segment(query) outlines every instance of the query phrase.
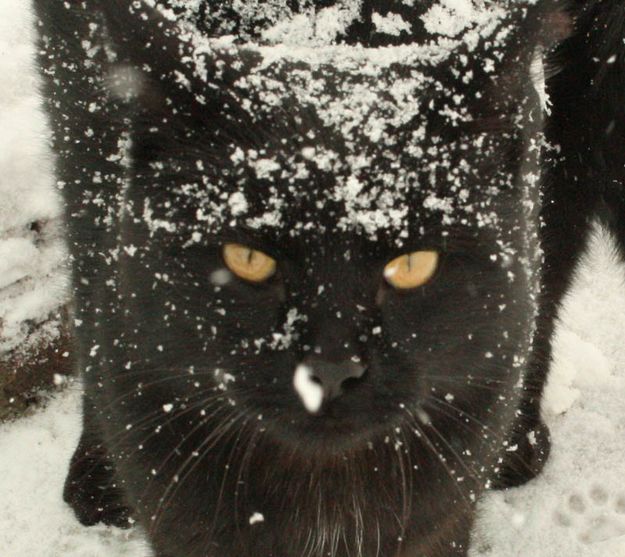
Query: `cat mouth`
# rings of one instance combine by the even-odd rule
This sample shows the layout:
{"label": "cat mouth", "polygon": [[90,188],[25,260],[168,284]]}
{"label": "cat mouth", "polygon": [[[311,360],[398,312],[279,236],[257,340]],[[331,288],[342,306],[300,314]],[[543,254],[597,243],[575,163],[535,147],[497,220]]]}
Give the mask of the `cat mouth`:
{"label": "cat mouth", "polygon": [[267,429],[272,438],[279,443],[303,454],[309,454],[316,459],[342,455],[353,450],[364,448],[369,444],[382,440],[394,431],[398,431],[405,423],[405,417],[399,410],[399,406],[394,410],[366,404],[358,397],[344,397],[324,402],[314,414],[300,407],[294,412],[275,417]]}

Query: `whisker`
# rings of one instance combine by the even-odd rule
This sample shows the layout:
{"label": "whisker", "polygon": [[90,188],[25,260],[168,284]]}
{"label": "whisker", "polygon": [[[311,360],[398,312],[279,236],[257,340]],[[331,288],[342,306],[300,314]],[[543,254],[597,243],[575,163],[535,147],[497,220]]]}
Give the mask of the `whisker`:
{"label": "whisker", "polygon": [[427,435],[419,422],[418,418],[408,409],[404,407],[404,410],[412,417],[412,426],[416,428],[414,432],[420,440],[423,440],[432,453],[441,464],[452,481],[453,484],[458,491],[463,501],[468,507],[473,506],[460,487],[453,472],[449,466],[445,458],[438,450],[431,440]]}
{"label": "whisker", "polygon": [[212,527],[213,532],[216,530],[219,512],[222,501],[227,478],[229,473],[233,456],[236,452],[240,440],[245,429],[251,418],[247,416],[239,428],[238,434],[228,455],[225,466],[219,493],[217,501],[215,505],[215,510]]}
{"label": "whisker", "polygon": [[[106,440],[114,446],[119,446],[125,438],[140,429],[146,429],[153,424],[156,423],[165,416],[165,421],[159,424],[159,430],[167,426],[173,421],[195,409],[208,404],[207,408],[224,400],[224,393],[216,393],[212,396],[206,397],[206,393],[212,391],[212,389],[196,392],[186,400],[185,405],[175,409],[169,414],[164,414],[163,408],[159,406],[143,416],[135,422],[127,424],[126,430],[118,433]],[[141,442],[147,441],[154,433],[153,432]],[[194,398],[200,398],[195,402],[189,405]]]}
{"label": "whisker", "polygon": [[[204,410],[217,406],[211,414],[205,416],[201,415],[201,420],[194,426],[190,432],[186,433],[182,440],[172,449],[167,457],[162,462],[157,470],[157,474],[165,467],[167,463],[187,440],[192,435],[203,426],[221,410],[224,407],[218,403],[223,402],[218,399],[212,401],[208,407],[205,399],[201,399],[190,406],[179,412],[174,416],[168,419],[166,423],[162,424],[163,427],[189,413],[200,408]],[[154,430],[145,438],[140,442],[138,447],[132,452],[127,454],[128,458],[134,454],[146,443],[153,437],[159,433]]]}
{"label": "whisker", "polygon": [[471,387],[488,389],[493,390],[498,392],[501,388],[497,385],[506,385],[510,384],[510,381],[488,378],[460,378],[444,376],[436,376],[425,374],[421,378],[430,380],[433,384],[440,383],[450,383],[459,385],[462,387]]}
{"label": "whisker", "polygon": [[[174,499],[178,491],[191,474],[206,456],[211,449],[232,429],[232,427],[240,417],[244,416],[243,412],[230,411],[230,414],[223,419],[220,426],[215,429],[191,454],[182,464],[177,470],[161,498],[153,517],[153,524],[151,528],[153,531],[157,529],[162,518],[162,511],[168,502]],[[181,479],[180,475],[195,458],[195,461],[185,473]]]}
{"label": "whisker", "polygon": [[[253,454],[257,440],[263,433],[258,429],[254,429],[247,444],[246,445],[244,453],[239,462],[239,472],[237,476],[235,491],[235,519],[238,529],[239,521],[238,508],[239,487],[244,476],[247,470]],[[245,488],[245,495],[247,496],[248,477],[244,482]]]}
{"label": "whisker", "polygon": [[434,425],[433,423],[429,423],[428,425],[437,436],[445,445],[458,462],[465,470],[470,477],[474,479],[479,483],[482,481],[479,475],[473,468],[468,465],[452,446],[450,443],[440,432]]}
{"label": "whisker", "polygon": [[[136,393],[139,389],[143,391],[155,386],[169,381],[178,380],[182,378],[187,378],[191,381],[193,378],[210,376],[214,378],[214,372],[196,372],[191,374],[187,371],[175,373],[146,382],[138,382],[134,389],[130,389],[124,393],[110,401],[106,405],[99,409],[99,412],[102,413],[115,405],[124,399]],[[128,372],[136,376],[153,374],[158,371],[171,372],[170,368],[152,368],[149,370],[138,370],[134,372]],[[128,375],[125,373],[120,376],[120,379],[127,379]],[[216,389],[219,387],[215,384],[211,386]]]}
{"label": "whisker", "polygon": [[[429,398],[423,402],[435,402],[442,406],[449,407],[473,422],[479,425],[481,429],[486,431],[495,438],[498,436],[497,432],[470,414],[462,410],[456,406],[445,401],[435,398]],[[464,426],[466,430],[478,436],[477,432],[470,429],[468,425],[457,417],[454,416],[443,408],[438,407],[434,410],[440,412]],[[529,468],[533,465],[525,459],[517,452],[506,452],[507,456],[514,459],[521,464]]]}
{"label": "whisker", "polygon": [[401,443],[395,447],[395,453],[398,458],[399,467],[401,479],[402,512],[402,518],[400,526],[400,536],[404,539],[406,526],[410,516],[408,497],[407,476],[404,464],[402,450],[403,444]]}

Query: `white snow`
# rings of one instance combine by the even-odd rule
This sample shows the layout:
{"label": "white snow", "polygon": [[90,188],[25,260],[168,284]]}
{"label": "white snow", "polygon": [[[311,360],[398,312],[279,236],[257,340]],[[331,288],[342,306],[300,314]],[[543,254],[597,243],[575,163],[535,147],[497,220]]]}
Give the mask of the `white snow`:
{"label": "white snow", "polygon": [[450,37],[454,37],[476,25],[490,24],[494,17],[502,17],[504,8],[483,0],[440,0],[431,7],[422,17],[425,28],[431,33]]}
{"label": "white snow", "polygon": [[[56,338],[58,334],[58,323],[54,318],[32,335],[29,323],[42,324],[66,301],[65,253],[60,230],[61,207],[53,183],[50,151],[45,141],[46,125],[36,93],[37,79],[32,69],[34,49],[30,19],[23,3],[10,0],[0,0],[0,125],[0,357],[6,352]],[[35,222],[41,223],[41,233],[37,234],[29,228]]]}
{"label": "white snow", "polygon": [[249,522],[250,526],[251,525],[264,522],[264,518],[263,514],[256,512],[250,517]]}
{"label": "white snow", "polygon": [[[552,455],[542,475],[528,485],[502,493],[492,493],[479,503],[480,517],[475,532],[471,557],[625,557],[625,396],[625,276],[623,264],[617,263],[609,236],[598,229],[566,303],[555,340],[555,361],[544,399],[544,414],[553,436]],[[61,271],[64,254],[56,226],[60,212],[50,173],[50,157],[43,137],[44,123],[34,91],[36,81],[28,69],[33,50],[24,1],[0,0],[0,207],[0,295],[0,319],[4,324],[0,339],[0,352],[25,341],[24,319],[42,319],[65,299],[65,282]],[[102,526],[83,528],[61,498],[65,473],[80,430],[79,385],[73,385],[53,397],[45,409],[14,423],[0,425],[0,556],[6,557],[147,557],[151,555],[138,528],[127,532]],[[24,226],[38,218],[48,222],[42,245],[36,245]],[[467,0],[447,0],[440,5],[452,15],[480,4]],[[320,404],[319,393],[308,397],[309,412]],[[255,513],[249,520],[261,521]]]}
{"label": "white snow", "polygon": [[412,29],[411,24],[403,19],[400,15],[392,12],[384,16],[383,16],[376,12],[372,14],[372,21],[376,29],[376,32],[397,36],[403,33],[410,33]]}
{"label": "white snow", "polygon": [[622,339],[625,328],[625,266],[618,262],[611,239],[605,231],[597,229],[564,306],[554,341],[555,356],[543,403],[543,415],[552,433],[552,452],[543,473],[536,479],[523,487],[489,495],[480,504],[480,520],[475,533],[473,557],[534,557],[625,557],[625,443],[625,344]]}
{"label": "white snow", "polygon": [[2,501],[2,511],[0,515],[0,556],[10,557],[150,557],[151,553],[138,530],[125,531],[100,525],[92,528],[84,528],[76,521],[71,510],[62,501],[64,474],[80,433],[80,395],[78,386],[74,386],[52,399],[45,410],[15,423],[0,426],[0,490]]}

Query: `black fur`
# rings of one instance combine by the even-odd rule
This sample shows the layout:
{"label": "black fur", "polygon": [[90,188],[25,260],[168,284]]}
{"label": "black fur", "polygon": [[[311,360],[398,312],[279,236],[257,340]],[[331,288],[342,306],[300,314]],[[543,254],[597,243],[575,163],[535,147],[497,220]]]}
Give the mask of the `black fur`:
{"label": "black fur", "polygon": [[[130,14],[125,0],[83,0],[70,5],[60,0],[35,0],[41,33],[41,67],[57,157],[57,174],[65,196],[74,285],[79,362],[85,381],[84,431],[66,482],[65,497],[85,525],[100,521],[125,527],[130,514],[144,526],[159,557],[268,556],[452,557],[466,555],[476,499],[488,488],[520,485],[540,472],[549,452],[549,435],[539,416],[540,398],[549,362],[554,319],[593,219],[598,218],[616,234],[625,255],[625,45],[625,10],[619,2],[541,3],[528,10],[510,10],[505,24],[512,30],[502,47],[485,44],[422,71],[446,89],[423,89],[418,116],[393,128],[391,146],[369,143],[359,127],[350,142],[325,124],[317,111],[287,92],[301,66],[294,61],[271,68],[271,78],[288,87],[281,110],[265,109],[262,92],[241,88],[238,80],[255,71],[258,53],[228,48],[204,58],[209,84],[189,74],[181,59],[194,53],[173,24],[148,8],[146,19]],[[387,176],[410,171],[410,196],[397,192],[397,208],[408,208],[402,230],[382,227],[373,237],[357,227],[338,227],[345,206],[326,200],[338,180],[348,178],[342,165],[325,171],[298,154],[309,145],[338,153],[340,160],[355,151],[366,154],[371,164],[358,174],[366,195]],[[291,385],[293,370],[315,345],[330,362],[359,356],[367,368],[365,376],[318,416],[306,414]],[[340,39],[347,44],[378,46],[429,40],[418,17],[432,2],[410,8],[401,2],[364,1],[361,16]],[[279,273],[266,284],[254,285],[235,279],[224,285],[211,285],[210,274],[223,267],[219,246],[232,240],[261,249],[279,260]],[[382,269],[393,257],[418,249],[437,249],[443,260],[435,280],[416,291],[397,292],[383,282]],[[287,208],[281,227],[254,229],[233,214],[212,226],[196,217],[236,192],[245,192],[251,218],[266,212],[272,185]],[[257,40],[264,22],[239,20],[227,1],[211,18],[208,1],[190,17],[206,36],[228,33]],[[262,156],[306,168],[305,186],[288,175],[270,181],[234,164],[233,149],[265,151]],[[551,115],[543,122],[538,96],[531,84],[532,60],[538,46],[547,52],[559,40],[548,60]],[[374,32],[371,14],[391,9],[413,23],[412,35],[387,38]],[[318,73],[330,97],[340,100],[344,83],[380,85],[328,66]],[[464,197],[477,211],[467,213],[459,202],[447,215],[427,208],[429,197]],[[449,91],[462,95],[473,118],[453,126],[443,115],[454,106]],[[373,78],[389,87],[412,70],[397,64]],[[465,54],[473,77],[467,84],[453,70]],[[428,130],[415,151],[413,131],[424,122]],[[484,56],[496,52],[494,72],[484,70]],[[459,176],[467,192],[457,190],[448,176]],[[479,220],[495,214],[496,228]],[[527,180],[543,166],[542,181]],[[265,522],[249,522],[254,513],[262,513]],[[260,108],[246,112],[243,100]]]}

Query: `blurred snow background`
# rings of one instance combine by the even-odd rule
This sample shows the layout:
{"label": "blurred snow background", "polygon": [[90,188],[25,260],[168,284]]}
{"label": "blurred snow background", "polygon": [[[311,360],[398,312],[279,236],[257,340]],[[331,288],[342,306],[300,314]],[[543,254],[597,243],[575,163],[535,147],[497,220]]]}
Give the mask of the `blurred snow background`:
{"label": "blurred snow background", "polygon": [[[481,502],[471,557],[625,557],[625,333],[625,267],[619,262],[608,234],[597,228],[563,311],[555,343],[555,360],[544,404],[544,414],[553,436],[552,455],[542,475],[528,485],[507,492],[490,494]],[[33,69],[34,45],[27,0],[0,0],[0,355],[33,342],[55,339],[59,322],[48,317],[65,302],[64,252],[59,231],[60,204],[53,187],[50,155],[45,142],[46,129],[36,93],[37,82]],[[80,431],[79,384],[75,384],[54,396],[45,409],[13,423],[0,426],[0,557],[146,557],[150,555],[139,531],[125,532],[106,527],[82,528],[60,498],[66,469]],[[30,334],[33,324],[45,324],[37,329],[37,339]]]}

